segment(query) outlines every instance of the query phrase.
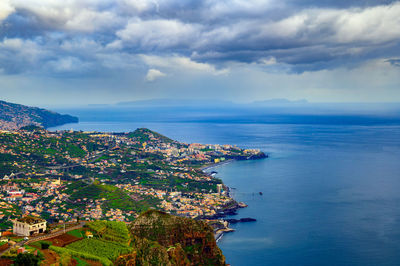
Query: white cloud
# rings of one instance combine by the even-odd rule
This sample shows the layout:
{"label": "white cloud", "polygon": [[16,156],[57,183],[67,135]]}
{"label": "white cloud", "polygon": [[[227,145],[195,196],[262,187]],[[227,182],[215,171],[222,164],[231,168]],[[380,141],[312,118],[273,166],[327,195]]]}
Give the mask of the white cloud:
{"label": "white cloud", "polygon": [[128,24],[124,29],[117,32],[117,36],[130,47],[131,46],[140,47],[147,50],[157,48],[165,49],[166,48],[172,48],[183,45],[188,47],[198,39],[201,26],[193,24],[186,24],[177,20],[160,19],[150,20],[145,20],[137,19],[128,23]]}
{"label": "white cloud", "polygon": [[68,72],[74,72],[78,73],[86,70],[90,68],[91,64],[87,62],[84,62],[78,58],[69,56],[70,57],[64,57],[53,61],[49,61],[46,66],[53,72],[67,73]]}
{"label": "white cloud", "polygon": [[[201,2],[189,1],[184,3],[177,0],[66,0],[62,1],[48,0],[0,0],[0,21],[15,11],[19,16],[10,16],[7,24],[14,30],[24,29],[24,35],[32,41],[20,39],[3,39],[3,50],[7,46],[9,66],[13,68],[12,57],[24,53],[38,54],[47,51],[53,55],[46,58],[42,64],[60,57],[73,57],[109,68],[120,69],[117,62],[121,60],[123,65],[133,65],[130,61],[140,56],[147,65],[142,67],[156,67],[167,73],[163,68],[176,69],[220,75],[229,71],[215,66],[230,66],[238,62],[263,64],[269,66],[264,68],[281,70],[280,66],[291,66],[300,72],[310,70],[327,69],[349,63],[354,57],[360,62],[382,56],[376,52],[379,47],[386,57],[397,56],[396,51],[392,51],[400,38],[400,2],[387,5],[353,8],[319,8],[317,3],[314,8],[297,6],[295,10],[287,1],[265,0],[235,0],[229,1],[207,0]],[[20,48],[13,50],[9,47],[20,44]],[[281,7],[287,7],[283,13]],[[269,16],[275,10],[279,11]],[[105,59],[102,65],[101,58]],[[5,55],[0,55],[4,59]]]}
{"label": "white cloud", "polygon": [[260,64],[266,65],[268,66],[277,64],[277,61],[275,57],[269,57],[267,58],[261,58],[259,61]]}
{"label": "white cloud", "polygon": [[338,44],[365,41],[375,43],[382,43],[400,38],[400,3],[398,2],[391,5],[385,5],[365,8],[339,9],[326,9],[316,8],[303,10],[291,16],[278,21],[260,23],[260,21],[254,22],[262,26],[253,25],[258,29],[258,38],[278,38],[282,40],[290,38],[296,38],[302,40],[323,43],[329,42]]}
{"label": "white cloud", "polygon": [[159,78],[164,77],[167,75],[159,70],[155,69],[149,69],[145,78],[146,78],[147,81],[151,82]]}
{"label": "white cloud", "polygon": [[14,7],[11,4],[10,0],[1,0],[0,3],[0,21],[8,17],[11,13],[15,11]]}
{"label": "white cloud", "polygon": [[153,9],[158,10],[159,6],[158,2],[154,0],[118,0],[118,2],[123,9],[128,9],[128,11],[130,11],[134,13],[139,14],[143,12],[148,11]]}
{"label": "white cloud", "polygon": [[263,15],[269,10],[276,8],[281,7],[285,5],[285,1],[265,0],[233,0],[229,1],[213,0],[206,0],[205,3],[205,7],[202,11],[202,18],[207,20],[236,17],[246,17],[252,16]]}
{"label": "white cloud", "polygon": [[346,43],[356,41],[369,41],[377,43],[380,43],[393,40],[400,37],[400,3],[398,2],[394,4],[386,6],[379,6],[362,10],[353,10],[344,12],[336,17],[336,23],[334,23],[336,31],[336,39],[340,42]]}
{"label": "white cloud", "polygon": [[187,57],[179,56],[168,56],[160,57],[162,56],[144,55],[140,56],[147,65],[152,66],[170,69],[179,69],[187,71],[204,72],[216,75],[226,74],[230,71],[228,69],[224,69],[218,70],[213,65],[206,63],[202,63],[194,61]]}
{"label": "white cloud", "polygon": [[[10,59],[19,60],[23,60],[27,62],[34,62],[48,54],[43,48],[34,41],[30,40],[26,40],[19,38],[5,38],[0,44],[0,59],[3,56],[10,60]],[[9,57],[6,56],[9,55]]]}
{"label": "white cloud", "polygon": [[66,29],[76,30],[88,32],[107,29],[115,25],[113,24],[119,24],[120,20],[114,13],[107,11],[100,12],[91,10],[83,10],[76,15],[72,17],[64,23]]}

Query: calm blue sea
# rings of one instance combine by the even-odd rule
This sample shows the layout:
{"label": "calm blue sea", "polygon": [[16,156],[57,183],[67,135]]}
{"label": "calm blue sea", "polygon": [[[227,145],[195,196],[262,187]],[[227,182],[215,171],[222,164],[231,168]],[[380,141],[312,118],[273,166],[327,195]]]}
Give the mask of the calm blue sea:
{"label": "calm blue sea", "polygon": [[240,210],[236,218],[247,217],[257,218],[257,222],[231,225],[237,231],[225,235],[218,244],[225,255],[228,263],[235,265],[400,265],[400,124],[391,122],[385,123],[383,118],[376,123],[364,118],[332,117],[327,116],[304,120],[297,117],[294,124],[292,117],[274,118],[251,122],[251,117],[241,121],[210,119],[199,121],[162,121],[162,115],[157,113],[157,119],[145,119],[140,113],[121,119],[106,112],[94,112],[89,115],[82,111],[71,112],[80,116],[81,123],[61,126],[56,129],[94,130],[101,131],[132,131],[138,127],[146,127],[181,141],[207,143],[236,144],[242,147],[257,148],[269,154],[270,158],[262,160],[234,162],[214,168],[227,185],[234,188],[234,196],[237,200],[246,202],[250,207]]}

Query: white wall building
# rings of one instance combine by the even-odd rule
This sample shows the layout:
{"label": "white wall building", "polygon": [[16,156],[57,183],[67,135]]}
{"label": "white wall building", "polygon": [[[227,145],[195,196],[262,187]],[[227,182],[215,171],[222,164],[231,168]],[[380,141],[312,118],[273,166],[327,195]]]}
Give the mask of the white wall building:
{"label": "white wall building", "polygon": [[220,195],[222,192],[223,188],[222,184],[217,184],[217,191]]}
{"label": "white wall building", "polygon": [[17,235],[24,236],[30,236],[35,234],[42,233],[46,230],[46,224],[47,222],[43,219],[37,217],[27,216],[13,221],[13,233]]}

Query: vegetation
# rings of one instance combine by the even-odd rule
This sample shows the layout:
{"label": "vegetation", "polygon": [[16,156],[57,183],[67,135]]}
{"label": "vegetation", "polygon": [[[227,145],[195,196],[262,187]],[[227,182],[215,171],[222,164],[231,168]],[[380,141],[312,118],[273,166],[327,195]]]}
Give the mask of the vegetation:
{"label": "vegetation", "polygon": [[170,143],[177,142],[165,136],[151,130],[144,128],[139,128],[133,132],[129,133],[128,136],[137,140],[142,143],[145,142],[147,142],[151,140],[149,135],[151,134],[156,138],[161,140],[166,143]]}
{"label": "vegetation", "polygon": [[72,256],[68,253],[60,253],[62,254],[58,254],[60,255],[59,262],[60,265],[63,266],[71,265],[72,264],[71,262]]}
{"label": "vegetation", "polygon": [[47,242],[43,241],[39,244],[41,244],[41,249],[48,249],[49,248],[51,244]]}
{"label": "vegetation", "polygon": [[76,266],[84,266],[88,265],[86,262],[78,257],[75,256],[71,258],[75,260],[76,260],[77,263]]}
{"label": "vegetation", "polygon": [[31,124],[31,125],[24,126],[20,128],[22,130],[35,132],[33,131],[39,131],[43,129],[44,128],[34,125]]}
{"label": "vegetation", "polygon": [[72,249],[65,248],[53,246],[50,246],[50,249],[61,255],[66,254],[77,257],[90,260],[97,261],[101,263],[106,266],[110,266],[114,264],[108,259],[107,258],[98,256],[83,252],[74,250]]}
{"label": "vegetation", "polygon": [[82,238],[84,237],[84,233],[79,229],[77,229],[67,232],[67,234],[71,235],[78,238]]}
{"label": "vegetation", "polygon": [[[223,208],[229,199],[223,195],[209,193],[217,192],[217,184],[222,184],[221,180],[211,177],[193,166],[214,163],[214,159],[227,159],[239,156],[246,158],[255,151],[238,149],[228,145],[208,145],[180,143],[150,130],[141,128],[129,133],[73,132],[68,131],[52,132],[36,127],[27,127],[22,130],[11,132],[0,132],[0,184],[5,185],[10,178],[19,190],[24,190],[32,200],[29,204],[34,208],[41,204],[39,215],[49,221],[62,220],[68,221],[77,217],[83,220],[100,219],[104,217],[113,220],[133,221],[138,214],[149,209],[165,209],[172,213],[196,217],[200,215],[209,216]],[[7,228],[12,224],[0,219],[0,227]],[[1,171],[15,174],[2,180]],[[50,185],[55,188],[47,193],[41,188]],[[180,204],[187,204],[186,212],[180,209]],[[9,193],[3,189],[0,196],[7,197]],[[57,177],[61,179],[61,185],[54,181]],[[108,238],[114,241],[116,234]],[[209,195],[205,201],[203,193]],[[7,205],[4,209],[13,209]],[[200,213],[199,209],[206,210]],[[17,211],[13,215],[18,216]]]}
{"label": "vegetation", "polygon": [[[122,254],[130,253],[133,249],[129,246],[130,240],[130,233],[125,223],[116,221],[100,221],[92,221],[87,223],[85,227],[95,234],[96,238],[90,239],[85,239],[71,243],[64,248],[55,247],[50,245],[50,249],[60,254],[60,261],[64,261],[64,264],[68,265],[71,260],[75,258],[78,265],[86,265],[86,263],[78,258],[98,261],[105,265],[111,265],[116,258]],[[84,235],[82,230],[78,229],[68,232],[68,234],[81,238]]]}
{"label": "vegetation", "polygon": [[83,240],[75,242],[66,246],[66,248],[72,250],[89,254],[109,259],[109,260],[114,261],[119,255],[131,252],[131,248],[125,245],[114,242],[95,239],[83,239]]}
{"label": "vegetation", "polygon": [[39,249],[48,249],[52,244],[52,242],[51,241],[41,240],[42,241],[37,241],[29,244],[29,246]]}
{"label": "vegetation", "polygon": [[30,253],[21,253],[17,255],[14,261],[14,265],[17,266],[35,266],[39,265],[40,259],[40,257]]}
{"label": "vegetation", "polygon": [[22,237],[17,237],[19,236],[15,237],[11,237],[11,241],[12,240],[18,243],[19,242],[25,239]]}
{"label": "vegetation", "polygon": [[48,127],[60,125],[67,123],[74,123],[78,122],[78,118],[68,115],[62,115],[54,112],[39,108],[35,107],[30,107],[22,105],[7,102],[3,101],[0,101],[0,129],[16,129],[20,127],[25,127],[29,130],[34,130],[38,126]]}
{"label": "vegetation", "polygon": [[198,221],[186,218],[174,216],[166,213],[154,210],[151,210],[141,214],[131,225],[130,229],[132,236],[132,245],[134,248],[134,253],[119,257],[115,264],[120,265],[125,265],[133,261],[137,265],[225,265],[225,259],[215,241],[212,228],[202,221]]}
{"label": "vegetation", "polygon": [[[119,209],[127,211],[136,210],[134,211],[140,212],[144,211],[158,204],[159,200],[155,198],[147,196],[142,199],[138,201],[134,200],[124,191],[112,185],[98,184],[94,183],[94,184],[85,186],[77,189],[74,193],[72,193],[70,198],[73,202],[83,198],[92,199],[106,199],[102,206],[105,210],[114,209]],[[82,205],[85,205],[85,202],[82,202]],[[75,206],[71,205],[73,207],[77,207]],[[75,203],[78,204],[78,202]]]}
{"label": "vegetation", "polygon": [[86,225],[99,237],[106,240],[113,241],[127,245],[129,244],[130,237],[128,228],[124,222],[114,221],[110,221],[98,220],[100,221],[96,221],[88,222]]}

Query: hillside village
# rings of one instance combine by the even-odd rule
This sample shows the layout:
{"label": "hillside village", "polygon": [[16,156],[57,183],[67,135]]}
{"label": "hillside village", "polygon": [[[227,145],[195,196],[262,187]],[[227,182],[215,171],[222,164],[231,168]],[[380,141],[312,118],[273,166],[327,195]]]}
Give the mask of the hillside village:
{"label": "hillside village", "polygon": [[236,202],[230,198],[221,180],[203,172],[202,167],[233,159],[241,160],[263,158],[264,154],[258,150],[242,149],[232,145],[217,145],[189,144],[178,142],[147,129],[138,129],[134,132],[126,133],[76,132],[69,131],[51,132],[35,126],[29,126],[16,131],[0,131],[0,229],[5,230],[11,227],[11,220],[22,215],[32,215],[41,217],[51,222],[64,222],[81,220],[104,219],[128,222],[133,220],[142,212],[150,208],[162,210],[172,214],[199,219],[210,218],[227,208],[235,206]]}

